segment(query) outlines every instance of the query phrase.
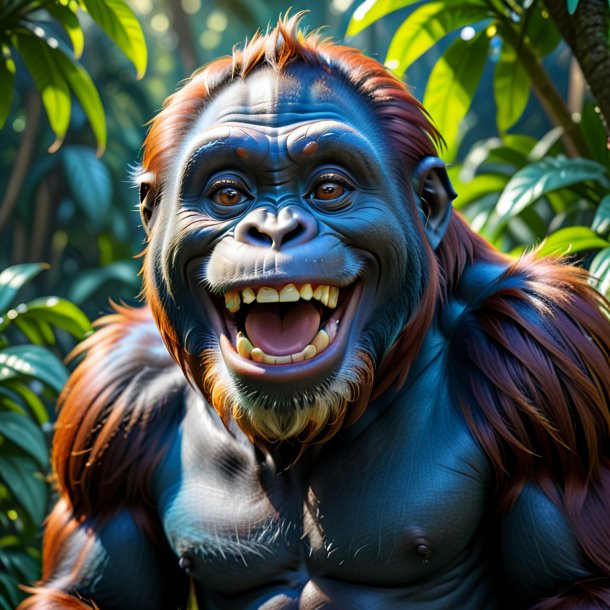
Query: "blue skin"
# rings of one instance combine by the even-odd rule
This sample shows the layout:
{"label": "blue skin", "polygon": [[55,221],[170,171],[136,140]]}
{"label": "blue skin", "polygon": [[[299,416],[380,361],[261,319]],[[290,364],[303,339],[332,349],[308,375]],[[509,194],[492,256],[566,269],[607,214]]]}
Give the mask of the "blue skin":
{"label": "blue skin", "polygon": [[[324,444],[312,447],[289,469],[285,443],[268,453],[258,450],[237,427],[225,428],[215,411],[185,383],[184,415],[168,437],[169,451],[153,478],[153,494],[170,550],[155,549],[125,511],[99,530],[75,588],[105,609],[167,610],[183,602],[179,584],[171,600],[172,579],[165,566],[178,563],[194,581],[200,609],[300,608],[470,610],[527,607],[535,598],[553,594],[564,585],[588,574],[567,520],[539,489],[528,485],[505,519],[498,520],[493,500],[495,481],[491,464],[472,435],[450,393],[448,370],[461,362],[449,336],[480,303],[489,287],[499,289],[503,267],[478,265],[471,268],[432,325],[405,385],[369,405],[362,419]],[[178,163],[183,180],[166,176],[165,199],[154,216],[152,248],[168,263],[163,273],[181,304],[180,314],[170,311],[190,353],[199,353],[211,339],[193,330],[219,321],[201,306],[201,289],[182,279],[190,263],[213,289],[259,282],[261,269],[267,279],[300,282],[312,278],[312,259],[316,258],[315,279],[334,284],[358,276],[363,285],[362,302],[341,347],[346,355],[365,348],[378,363],[416,307],[427,266],[418,229],[405,204],[413,187],[396,176],[398,170],[366,103],[334,76],[296,65],[284,76],[265,69],[224,89],[207,108],[186,141]],[[321,376],[343,375],[351,362],[344,357],[273,386],[225,360],[226,372],[253,392],[277,393],[281,405],[289,388],[300,393],[317,387]],[[349,190],[340,201],[318,201],[306,196],[331,170],[349,178]],[[426,234],[433,245],[446,217],[442,203]],[[78,532],[58,576],[69,568],[84,534]],[[280,210],[298,208],[300,220],[280,222]],[[309,139],[319,143],[317,152],[305,156],[302,148]],[[212,191],[208,184],[221,178],[234,181]],[[219,204],[222,188],[233,205]],[[434,183],[438,191],[449,188],[438,178]],[[167,237],[180,234],[179,247]],[[452,196],[438,192],[439,202]],[[260,212],[268,209],[275,221]]]}

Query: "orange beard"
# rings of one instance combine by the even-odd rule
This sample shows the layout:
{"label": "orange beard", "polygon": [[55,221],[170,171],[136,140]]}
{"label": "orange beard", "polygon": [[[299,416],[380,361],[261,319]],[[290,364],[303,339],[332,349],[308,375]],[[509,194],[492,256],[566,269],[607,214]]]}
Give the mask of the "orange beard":
{"label": "orange beard", "polygon": [[232,380],[218,351],[214,349],[206,349],[197,363],[191,362],[192,378],[227,426],[232,418],[252,441],[276,442],[284,440],[297,441],[304,446],[328,440],[343,427],[350,425],[358,419],[369,402],[374,380],[374,367],[370,356],[364,351],[357,352],[351,363],[343,368],[350,373],[341,373],[332,381],[307,392],[298,392],[293,405],[287,405],[285,399],[280,405],[274,398],[272,388],[267,395],[249,396],[243,395]]}

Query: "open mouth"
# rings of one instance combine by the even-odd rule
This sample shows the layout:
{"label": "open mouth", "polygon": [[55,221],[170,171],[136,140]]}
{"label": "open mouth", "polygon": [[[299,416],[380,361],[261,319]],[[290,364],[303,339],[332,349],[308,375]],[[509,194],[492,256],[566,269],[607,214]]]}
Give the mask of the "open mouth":
{"label": "open mouth", "polygon": [[340,287],[324,284],[307,283],[299,285],[290,283],[282,286],[249,286],[225,292],[223,296],[224,304],[223,310],[225,322],[235,351],[243,358],[268,365],[288,365],[311,360],[328,349],[336,338],[342,318],[355,286]]}

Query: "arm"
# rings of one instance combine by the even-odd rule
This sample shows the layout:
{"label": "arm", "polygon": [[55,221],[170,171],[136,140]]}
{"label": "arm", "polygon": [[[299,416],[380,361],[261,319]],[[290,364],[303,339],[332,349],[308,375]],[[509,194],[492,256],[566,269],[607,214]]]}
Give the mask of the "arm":
{"label": "arm", "polygon": [[496,473],[499,512],[504,518],[504,544],[508,570],[519,589],[540,600],[535,610],[573,610],[610,609],[610,361],[610,316],[608,302],[590,286],[583,271],[551,261],[523,258],[483,287],[475,281],[469,289],[467,276],[459,288],[465,307],[450,328],[450,372],[456,397],[473,432],[489,456]]}
{"label": "arm", "polygon": [[103,328],[87,339],[77,352],[86,356],[72,374],[60,399],[60,411],[53,443],[52,459],[60,500],[47,521],[43,550],[43,585],[34,590],[34,596],[24,602],[19,610],[99,607],[103,610],[172,610],[187,600],[188,580],[178,569],[177,558],[168,547],[149,484],[164,456],[182,414],[185,381],[181,372],[168,355],[146,309],[118,308],[118,312],[103,321]]}
{"label": "arm", "polygon": [[34,595],[22,603],[18,610],[46,610],[98,608],[105,610],[167,610],[185,606],[188,595],[188,579],[179,569],[177,560],[165,544],[154,543],[146,532],[146,526],[141,522],[142,516],[124,509],[109,517],[93,519],[80,524],[73,519],[64,501],[60,501],[49,518],[44,541],[44,585],[30,590]]}

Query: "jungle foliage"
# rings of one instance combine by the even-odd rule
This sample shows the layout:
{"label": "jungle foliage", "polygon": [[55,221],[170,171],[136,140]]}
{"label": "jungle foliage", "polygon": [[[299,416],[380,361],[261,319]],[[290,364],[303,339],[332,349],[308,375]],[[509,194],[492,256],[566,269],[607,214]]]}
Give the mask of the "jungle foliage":
{"label": "jungle foliage", "polygon": [[[470,221],[474,228],[500,249],[515,254],[536,246],[539,255],[568,255],[586,265],[597,281],[597,288],[610,297],[610,157],[603,110],[608,102],[605,90],[594,99],[585,95],[585,84],[596,94],[592,78],[585,80],[592,53],[600,58],[598,69],[609,79],[608,3],[595,0],[533,0],[432,0],[416,3],[412,0],[379,0],[365,3],[356,10],[346,33],[353,36],[385,16],[409,5],[415,6],[393,34],[385,59],[386,65],[401,75],[434,46],[440,54],[427,80],[423,103],[446,140],[450,179],[459,195],[454,204]],[[565,52],[567,40],[561,34],[569,29],[557,15],[569,24],[592,20],[589,31],[592,47],[584,51],[574,48],[575,60],[565,62],[576,100],[570,109],[544,65],[551,53]],[[460,147],[467,125],[466,119],[489,63],[492,67],[495,126],[488,137],[475,143],[466,152]],[[541,108],[554,127],[539,139],[514,129],[527,108],[531,90],[535,93]]]}

